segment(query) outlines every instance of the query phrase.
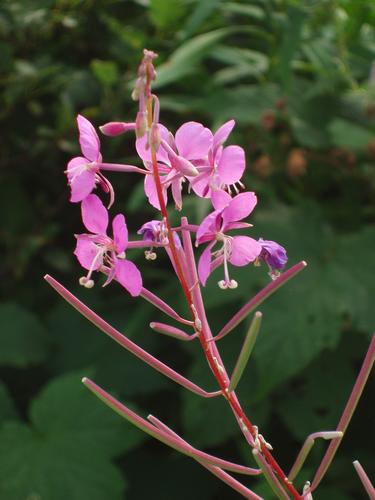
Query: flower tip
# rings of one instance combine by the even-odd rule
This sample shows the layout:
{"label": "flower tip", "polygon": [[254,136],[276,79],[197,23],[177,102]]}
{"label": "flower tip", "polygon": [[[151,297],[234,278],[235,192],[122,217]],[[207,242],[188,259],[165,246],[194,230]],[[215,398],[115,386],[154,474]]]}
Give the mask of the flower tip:
{"label": "flower tip", "polygon": [[152,321],[149,325],[151,329],[154,329],[155,327],[155,323],[153,322]]}
{"label": "flower tip", "polygon": [[302,261],[301,264],[304,266],[302,267],[306,267],[308,265],[306,261]]}
{"label": "flower tip", "polygon": [[89,379],[87,377],[83,377],[81,380],[84,385],[87,385],[87,383]]}
{"label": "flower tip", "polygon": [[258,311],[256,312],[255,313],[255,317],[257,318],[261,318],[263,316],[262,312]]}
{"label": "flower tip", "polygon": [[43,277],[43,279],[47,281],[48,282],[51,277],[49,274],[45,274]]}

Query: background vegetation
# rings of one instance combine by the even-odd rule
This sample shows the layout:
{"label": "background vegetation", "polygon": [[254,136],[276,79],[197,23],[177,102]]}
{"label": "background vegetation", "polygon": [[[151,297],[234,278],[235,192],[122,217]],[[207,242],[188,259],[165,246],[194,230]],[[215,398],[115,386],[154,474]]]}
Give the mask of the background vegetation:
{"label": "background vegetation", "polygon": [[[80,375],[87,374],[146,415],[152,412],[200,446],[236,459],[248,460],[248,452],[223,401],[205,401],[183,391],[115,345],[62,302],[41,278],[48,271],[138,342],[209,389],[214,385],[197,347],[158,337],[147,324],[159,314],[141,300],[135,302],[115,286],[87,291],[76,286],[81,270],[72,254],[75,232],[82,232],[78,207],[69,204],[64,170],[67,160],[78,152],[75,116],[79,111],[98,125],[110,120],[131,120],[136,110],[129,94],[143,46],[159,52],[157,91],[161,97],[162,121],[172,128],[192,118],[214,128],[232,116],[238,122],[232,141],[243,145],[248,154],[247,187],[257,191],[259,198],[254,234],[277,240],[288,249],[291,264],[305,258],[310,267],[263,305],[264,328],[239,392],[251,417],[275,448],[277,457],[288,468],[307,433],[334,428],[349,393],[374,326],[375,168],[375,37],[375,6],[373,0],[204,0],[3,0],[0,7],[1,236],[0,373],[0,498],[8,500],[108,500],[171,499],[222,500],[237,497],[194,463],[151,441],[101,405],[80,384]],[[316,498],[341,500],[365,498],[350,462],[357,457],[371,474],[371,411],[375,396],[369,385],[338,455]],[[247,297],[268,281],[265,268],[242,270],[239,289],[222,293],[213,276],[205,293],[213,326],[219,328]],[[116,209],[126,211],[133,232],[154,213],[143,201],[141,184],[132,176],[114,176],[110,177],[117,188]],[[161,255],[155,263],[145,262],[139,252],[145,284],[182,309],[181,297]],[[130,138],[102,139],[105,159],[129,162],[135,154]],[[221,343],[229,368],[233,365],[246,324]],[[317,446],[300,479],[310,479],[324,448]],[[192,220],[209,208],[187,200],[186,210]],[[255,489],[269,499],[272,493],[252,480]]]}

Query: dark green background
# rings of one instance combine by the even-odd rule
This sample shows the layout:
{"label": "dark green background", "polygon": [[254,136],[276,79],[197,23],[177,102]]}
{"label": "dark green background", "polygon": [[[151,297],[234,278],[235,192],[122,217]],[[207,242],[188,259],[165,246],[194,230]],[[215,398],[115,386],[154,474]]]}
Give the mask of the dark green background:
{"label": "dark green background", "polygon": [[[5,0],[0,4],[0,100],[1,230],[0,439],[0,498],[6,500],[110,500],[169,499],[224,500],[238,497],[192,461],[152,441],[113,414],[81,386],[80,377],[86,374],[145,416],[151,412],[199,447],[251,466],[251,459],[224,401],[205,400],[184,391],[125,352],[69,308],[41,278],[48,272],[140,344],[208,390],[216,388],[197,344],[181,345],[177,341],[160,337],[148,327],[149,322],[165,318],[141,299],[134,301],[116,285],[84,291],[76,283],[82,272],[72,253],[75,233],[82,232],[78,205],[69,204],[64,170],[68,160],[79,152],[75,116],[81,112],[97,126],[109,120],[133,121],[137,109],[129,95],[144,46],[159,53],[156,90],[161,99],[161,121],[173,130],[192,118],[214,129],[230,117],[238,122],[229,142],[243,145],[247,153],[246,187],[258,193],[253,235],[278,241],[288,249],[290,265],[305,259],[310,266],[260,308],[264,314],[262,333],[238,391],[249,414],[275,448],[275,456],[287,470],[307,433],[334,429],[353,384],[374,328],[375,166],[375,81],[369,81],[375,53],[375,6],[371,0],[272,1],[166,0],[135,1]],[[334,463],[314,499],[365,499],[365,495],[350,461],[358,459],[371,475],[372,449],[371,434],[374,400],[370,382]],[[240,284],[237,290],[224,292],[217,288],[218,273],[211,278],[205,292],[210,320],[216,332],[250,295],[269,282],[265,267],[234,270]],[[109,175],[116,188],[115,212],[124,211],[132,234],[155,213],[145,205],[141,183],[135,175]],[[182,296],[161,252],[156,263],[144,261],[141,251],[131,255],[141,268],[145,284],[184,312]],[[102,152],[108,162],[137,162],[131,134],[114,139],[102,137]],[[247,325],[243,324],[220,344],[229,370],[233,368]],[[183,209],[193,223],[199,220],[209,207],[188,196]],[[313,450],[299,481],[311,479],[325,448],[321,443]],[[273,495],[262,482],[254,479],[247,483],[268,500]]]}

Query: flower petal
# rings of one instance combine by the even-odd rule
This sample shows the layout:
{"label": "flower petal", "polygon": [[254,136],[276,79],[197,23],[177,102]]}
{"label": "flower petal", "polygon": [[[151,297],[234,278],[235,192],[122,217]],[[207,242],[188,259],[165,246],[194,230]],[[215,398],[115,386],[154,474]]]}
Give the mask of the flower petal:
{"label": "flower petal", "polygon": [[70,202],[77,202],[81,201],[91,193],[95,186],[95,178],[96,170],[92,169],[87,169],[87,159],[82,157],[75,157],[67,164],[67,172],[68,182],[71,188],[71,193]]}
{"label": "flower petal", "polygon": [[228,206],[224,209],[222,213],[224,222],[227,223],[233,221],[237,221],[241,220],[245,218],[252,212],[255,207],[257,203],[257,198],[254,192],[245,192],[237,195],[232,199]]}
{"label": "flower petal", "polygon": [[79,130],[79,140],[81,148],[82,153],[88,160],[93,161],[98,161],[100,156],[100,140],[91,122],[81,115],[77,115],[77,122]]}
{"label": "flower petal", "polygon": [[230,263],[236,266],[244,266],[252,262],[258,257],[261,252],[262,248],[259,242],[252,238],[245,236],[236,236],[232,238],[231,247],[231,254],[229,258]]}
{"label": "flower petal", "polygon": [[128,244],[128,231],[124,215],[119,214],[114,217],[112,222],[113,236],[115,248],[117,253],[122,253],[126,248]]}
{"label": "flower petal", "polygon": [[173,180],[171,184],[172,192],[172,196],[174,200],[176,208],[179,212],[182,208],[182,179],[183,178],[179,177],[177,179]]}
{"label": "flower petal", "polygon": [[187,122],[178,129],[175,136],[175,140],[176,146],[180,155],[189,160],[196,160],[204,158],[208,153],[208,151],[212,145],[213,139],[212,132],[201,124],[196,122]]}
{"label": "flower petal", "polygon": [[205,217],[201,223],[197,231],[196,236],[196,240],[199,245],[203,238],[207,236],[210,240],[215,238],[215,234],[217,227],[217,219],[220,214],[220,211],[214,211]]}
{"label": "flower petal", "polygon": [[141,293],[142,285],[142,279],[141,274],[137,267],[132,261],[126,260],[118,259],[115,266],[115,275],[118,282],[133,296],[137,296]]}
{"label": "flower petal", "polygon": [[89,235],[83,234],[79,234],[81,235],[76,235],[77,241],[76,247],[74,253],[82,267],[88,270],[92,269],[94,271],[98,269],[102,265],[103,261],[103,254],[99,255],[100,249],[92,240]]}
{"label": "flower petal", "polygon": [[[136,140],[136,149],[138,154],[143,161],[150,162],[152,161],[151,154],[151,147],[145,148],[148,140],[148,134],[144,134],[142,137]],[[157,152],[157,160],[170,166],[170,162],[166,152],[162,146],[160,146]],[[168,142],[169,132],[167,128],[163,124],[158,124],[161,139],[163,139]]]}
{"label": "flower petal", "polygon": [[199,279],[202,285],[205,286],[207,280],[211,272],[211,250],[215,242],[211,242],[203,252],[200,257],[198,264],[198,273]]}
{"label": "flower petal", "polygon": [[[145,176],[144,187],[145,193],[147,197],[150,204],[157,209],[160,210],[160,206],[158,198],[157,191],[153,175],[154,174],[150,174]],[[167,190],[164,184],[163,189],[163,195],[165,203],[167,203]]]}
{"label": "flower petal", "polygon": [[269,240],[264,240],[261,238],[258,240],[262,247],[262,252],[260,257],[264,259],[272,269],[282,270],[288,261],[287,250],[276,242]]}
{"label": "flower petal", "polygon": [[226,192],[222,190],[216,190],[218,191],[213,191],[211,195],[211,201],[215,210],[222,210],[227,206],[228,206],[232,199],[230,195]]}
{"label": "flower petal", "polygon": [[213,139],[213,145],[214,149],[219,146],[223,144],[227,139],[233,129],[235,125],[235,121],[232,119],[223,124],[215,133]]}
{"label": "flower petal", "polygon": [[94,194],[91,194],[82,201],[81,207],[82,219],[85,226],[88,230],[95,234],[105,235],[108,225],[108,214],[107,210],[98,196]]}
{"label": "flower petal", "polygon": [[219,161],[218,166],[218,172],[220,176],[221,181],[225,184],[232,184],[240,180],[244,172],[246,165],[245,158],[245,154],[243,148],[234,145],[223,148]]}
{"label": "flower petal", "polygon": [[75,176],[80,175],[83,171],[87,170],[87,167],[88,161],[86,158],[82,157],[74,157],[69,161],[67,165],[67,169],[65,172],[67,175],[68,181],[71,182],[74,178]]}
{"label": "flower petal", "polygon": [[209,187],[210,173],[208,172],[204,172],[193,178],[188,179],[191,187],[196,194],[201,197],[209,197],[210,193],[210,185]]}

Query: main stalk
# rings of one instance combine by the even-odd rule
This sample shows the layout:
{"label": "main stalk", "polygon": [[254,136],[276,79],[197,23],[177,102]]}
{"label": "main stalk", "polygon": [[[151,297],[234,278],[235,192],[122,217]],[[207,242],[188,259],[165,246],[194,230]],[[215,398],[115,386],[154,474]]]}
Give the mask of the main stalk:
{"label": "main stalk", "polygon": [[[190,288],[184,274],[174,240],[173,233],[169,219],[163,195],[163,190],[159,174],[155,144],[150,140],[151,155],[153,174],[160,208],[168,237],[168,243],[174,263],[179,281],[182,287],[186,300],[189,309],[205,356],[209,366],[218,383],[223,395],[228,402],[238,422],[241,423],[240,427],[246,438],[251,445],[249,438],[246,434],[250,433],[254,442],[257,438],[257,431],[244,412],[236,396],[235,392],[229,392],[229,378],[224,366],[220,362],[220,356],[215,343],[210,341],[212,337],[206,318],[199,317],[196,311],[200,310],[203,314],[202,308],[203,304],[198,305],[194,303],[193,293],[192,288],[199,288],[198,284]],[[260,450],[268,464],[277,476],[281,483],[294,499],[298,500],[302,498],[288,479],[287,476],[274,458],[263,440],[256,440],[259,442]],[[147,99],[147,112],[148,128],[151,129],[153,121],[153,100],[150,94]],[[148,78],[147,85],[150,89],[151,78]]]}

